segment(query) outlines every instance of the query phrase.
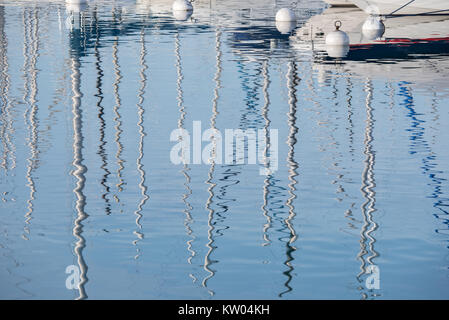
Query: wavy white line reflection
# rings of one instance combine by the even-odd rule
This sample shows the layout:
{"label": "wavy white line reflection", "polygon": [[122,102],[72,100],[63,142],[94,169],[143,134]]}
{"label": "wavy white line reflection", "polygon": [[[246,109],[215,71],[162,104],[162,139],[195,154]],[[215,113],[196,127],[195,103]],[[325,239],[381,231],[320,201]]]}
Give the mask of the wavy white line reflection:
{"label": "wavy white line reflection", "polygon": [[[367,118],[366,123],[364,144],[365,146],[364,152],[365,158],[365,167],[362,174],[362,184],[361,191],[365,201],[362,205],[361,209],[363,218],[363,225],[360,234],[360,251],[357,257],[361,263],[360,268],[360,273],[356,276],[359,282],[363,281],[362,276],[367,274],[368,266],[374,264],[373,260],[379,255],[374,248],[375,240],[373,233],[378,227],[377,223],[373,220],[373,214],[378,210],[375,208],[376,198],[376,194],[375,189],[376,185],[374,173],[375,155],[372,144],[374,139],[373,136],[373,129],[374,123],[372,102],[373,100],[373,86],[371,80],[367,79],[365,83],[366,101],[365,100]],[[365,283],[362,283],[361,291],[362,299],[369,299],[368,293],[364,291]],[[373,297],[378,294],[372,294]],[[365,257],[368,253],[369,257]]]}
{"label": "wavy white line reflection", "polygon": [[[212,205],[214,194],[214,189],[217,185],[213,181],[213,177],[215,170],[216,162],[215,164],[215,159],[217,147],[217,139],[211,138],[212,145],[211,156],[209,160],[210,166],[208,173],[208,178],[205,183],[209,185],[207,189],[209,195],[205,206],[208,211],[208,217],[207,222],[208,228],[207,237],[208,241],[206,245],[208,251],[207,252],[204,258],[204,263],[203,268],[209,274],[202,280],[202,286],[206,288],[211,296],[215,294],[214,291],[207,287],[207,281],[213,277],[216,272],[209,267],[214,262],[209,258],[215,247],[212,235],[215,229],[213,225],[214,210],[211,205]],[[221,39],[222,33],[220,29],[217,29],[215,34],[216,70],[214,77],[215,86],[214,91],[214,95],[212,103],[212,113],[210,121],[210,128],[217,131],[216,122],[219,112],[218,111],[219,90],[221,87],[222,61]]]}
{"label": "wavy white line reflection", "polygon": [[145,61],[146,54],[145,41],[145,30],[142,28],[140,41],[141,45],[140,57],[139,61],[141,66],[141,69],[139,73],[140,77],[140,86],[138,94],[138,101],[137,105],[138,113],[138,122],[137,124],[139,132],[139,139],[138,148],[139,154],[137,160],[137,167],[140,177],[139,187],[141,191],[141,199],[134,214],[136,217],[135,224],[136,222],[136,229],[133,233],[137,238],[132,242],[136,247],[136,254],[134,258],[137,260],[141,254],[141,250],[138,246],[138,242],[144,238],[144,234],[142,228],[141,220],[143,216],[142,211],[143,207],[149,198],[147,191],[148,188],[145,184],[145,177],[146,173],[142,161],[144,154],[144,139],[146,135],[145,130],[143,125],[144,121],[144,115],[145,111],[143,107],[146,84],[147,80],[146,71],[148,68]]}

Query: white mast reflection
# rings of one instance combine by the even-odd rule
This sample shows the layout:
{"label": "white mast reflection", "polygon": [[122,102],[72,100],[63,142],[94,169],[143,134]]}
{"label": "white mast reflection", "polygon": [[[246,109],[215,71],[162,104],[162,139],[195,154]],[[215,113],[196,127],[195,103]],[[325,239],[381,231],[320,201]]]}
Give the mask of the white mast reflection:
{"label": "white mast reflection", "polygon": [[[271,122],[268,117],[268,113],[270,104],[270,100],[268,91],[271,81],[268,72],[268,66],[269,68],[268,60],[265,60],[262,67],[263,83],[262,89],[265,103],[262,109],[262,116],[265,122],[264,127],[264,132],[265,146],[263,155],[264,163],[265,170],[269,170],[270,166],[269,159],[270,142],[269,128]],[[271,173],[266,175],[266,178],[264,179],[263,196],[263,203],[262,207],[263,214],[266,219],[263,229],[263,236],[264,242],[261,246],[268,246],[272,242],[269,237],[269,231],[272,226],[272,216],[270,216],[268,208],[269,198],[269,187],[271,184],[272,177]]]}
{"label": "white mast reflection", "polygon": [[142,231],[142,227],[141,220],[143,216],[142,213],[142,209],[149,197],[147,193],[147,187],[145,184],[145,171],[142,163],[144,146],[144,138],[146,135],[143,124],[144,122],[144,115],[145,111],[143,107],[144,97],[147,78],[145,73],[148,68],[145,61],[146,54],[145,41],[145,29],[142,28],[140,41],[141,43],[140,61],[141,69],[139,73],[141,86],[140,86],[138,94],[138,101],[137,105],[138,113],[138,121],[137,125],[139,130],[139,141],[138,148],[139,154],[137,160],[137,169],[140,175],[140,180],[139,187],[141,191],[141,199],[135,212],[136,219],[135,222],[137,227],[133,234],[138,238],[132,242],[136,247],[136,254],[135,259],[139,258],[141,254],[141,250],[137,247],[138,241],[144,239],[144,234]]}
{"label": "white mast reflection", "polygon": [[104,173],[100,182],[104,190],[102,196],[101,196],[105,203],[105,211],[108,216],[111,212],[111,207],[110,200],[108,196],[110,193],[110,187],[108,184],[108,178],[111,172],[108,168],[108,160],[105,147],[107,143],[105,140],[106,122],[104,117],[105,113],[105,110],[102,104],[104,98],[102,89],[104,73],[101,65],[102,61],[99,50],[100,40],[100,33],[98,17],[98,9],[96,6],[93,12],[93,16],[95,23],[96,36],[94,48],[94,54],[96,59],[95,63],[95,67],[97,71],[97,78],[96,83],[97,93],[94,95],[98,98],[97,103],[99,126],[99,136],[100,140],[97,153],[100,157],[101,161],[101,168]]}
{"label": "white mast reflection", "polygon": [[[74,168],[72,174],[76,180],[76,184],[73,192],[76,198],[75,205],[76,217],[73,224],[72,234],[77,240],[75,244],[74,251],[77,261],[78,267],[80,271],[80,276],[78,290],[79,295],[76,299],[78,300],[87,298],[85,287],[88,280],[87,275],[88,268],[83,256],[83,251],[86,245],[86,241],[82,234],[84,226],[83,223],[89,216],[85,211],[86,199],[84,192],[87,168],[83,162],[83,145],[84,139],[82,130],[83,122],[82,117],[81,102],[82,94],[80,89],[81,87],[80,57],[76,49],[70,53],[72,99],[72,110],[73,118],[72,122],[73,128],[73,159],[72,164]],[[85,33],[83,22],[80,26],[81,30],[76,29],[71,29],[69,35],[75,37],[80,33]]]}
{"label": "white mast reflection", "polygon": [[[28,127],[29,137],[27,138],[30,151],[30,156],[27,160],[27,166],[26,177],[30,191],[29,199],[27,201],[27,211],[25,215],[25,223],[24,232],[21,237],[26,240],[29,240],[30,231],[29,227],[32,219],[32,214],[34,210],[33,202],[35,198],[36,191],[33,173],[38,164],[38,157],[39,151],[37,147],[38,141],[38,121],[36,116],[38,108],[37,103],[37,95],[38,91],[37,84],[37,60],[39,56],[39,28],[38,11],[36,8],[33,14],[25,15],[26,10],[24,8],[25,38],[25,43],[29,44],[24,46],[24,53],[26,56],[24,64],[25,82],[25,87],[24,98],[29,107],[27,109],[24,115],[25,121]],[[31,22],[27,29],[27,21]]]}
{"label": "white mast reflection", "polygon": [[286,202],[286,206],[288,209],[288,217],[283,221],[289,232],[289,238],[286,244],[286,260],[284,263],[288,270],[283,273],[287,278],[285,284],[286,290],[279,294],[280,298],[285,294],[290,292],[294,289],[289,285],[293,278],[292,273],[294,269],[292,262],[294,260],[293,253],[298,249],[293,245],[297,238],[297,235],[292,223],[296,215],[293,202],[296,197],[295,191],[297,182],[296,178],[298,175],[297,171],[298,165],[295,159],[295,153],[294,149],[297,142],[296,135],[298,131],[296,124],[297,99],[296,95],[297,87],[299,80],[297,73],[297,69],[296,62],[291,61],[288,65],[287,81],[289,110],[288,114],[288,120],[289,132],[287,142],[289,149],[287,157],[288,175],[289,184],[288,185],[288,194],[289,196]]}
{"label": "white mast reflection", "polygon": [[0,167],[3,167],[6,171],[14,169],[16,165],[15,152],[15,146],[11,138],[14,134],[13,119],[11,113],[11,109],[12,105],[9,96],[10,81],[9,68],[7,49],[8,49],[8,40],[5,28],[6,21],[5,20],[5,7],[1,6],[0,9],[0,97],[1,101],[0,128],[0,136],[3,147],[3,155],[0,161]]}
{"label": "white mast reflection", "polygon": [[[190,169],[185,161],[183,161],[183,167],[181,171],[185,178],[184,187],[185,187],[185,191],[182,196],[182,200],[185,206],[183,211],[185,215],[184,224],[187,236],[191,238],[186,243],[188,252],[191,254],[187,259],[188,264],[192,264],[192,260],[196,253],[193,247],[193,242],[195,238],[191,225],[193,222],[193,218],[190,212],[193,208],[190,204],[188,200],[193,191],[190,187],[191,178],[188,172]],[[187,113],[184,105],[182,83],[184,78],[182,68],[180,49],[180,44],[179,31],[175,33],[175,56],[176,60],[175,64],[177,75],[177,80],[176,84],[178,108],[180,113],[180,117],[178,120],[178,129],[184,129],[184,121]],[[196,277],[191,273],[188,275],[196,282]],[[182,158],[186,155],[182,152]],[[184,137],[180,137],[180,139],[184,139]]]}
{"label": "white mast reflection", "polygon": [[[207,234],[208,242],[206,246],[208,249],[204,259],[204,270],[209,274],[202,280],[202,286],[206,288],[210,295],[215,295],[214,291],[208,288],[207,287],[207,281],[215,275],[215,271],[209,267],[213,262],[210,257],[216,246],[214,246],[214,240],[212,235],[214,231],[213,220],[215,211],[211,206],[214,196],[214,189],[217,185],[212,181],[216,163],[215,158],[217,154],[217,139],[212,138],[213,147],[211,151],[211,156],[209,160],[211,165],[208,174],[208,178],[205,182],[209,185],[208,190],[209,196],[206,203],[206,208],[209,212],[207,222],[208,226],[208,230]],[[213,103],[212,104],[212,115],[210,121],[211,130],[217,130],[216,124],[216,120],[219,113],[218,110],[219,90],[221,87],[222,59],[221,44],[221,37],[222,33],[220,29],[217,28],[215,38],[216,62],[216,72],[214,78],[215,83]]]}
{"label": "white mast reflection", "polygon": [[[361,261],[360,272],[357,276],[358,282],[362,281],[361,277],[367,273],[368,269],[368,265],[374,265],[373,260],[375,258],[379,255],[374,249],[374,245],[376,241],[372,233],[379,227],[373,219],[373,215],[376,211],[375,207],[376,197],[375,189],[376,185],[374,174],[375,154],[372,144],[374,139],[373,136],[373,124],[374,124],[372,103],[373,97],[373,87],[371,81],[367,79],[365,84],[366,100],[366,110],[367,118],[366,123],[364,144],[365,146],[364,153],[366,157],[364,161],[365,167],[362,176],[362,184],[361,191],[365,201],[362,205],[363,225],[360,233],[361,237],[360,242],[360,251],[357,257]],[[362,299],[368,299],[368,294],[362,291]],[[367,257],[364,257],[368,254],[371,254]]]}
{"label": "white mast reflection", "polygon": [[86,167],[83,163],[83,157],[82,152],[83,146],[82,123],[81,103],[80,80],[81,75],[80,70],[80,64],[79,57],[73,56],[75,57],[71,57],[71,68],[72,72],[71,76],[72,82],[72,95],[73,133],[73,160],[72,164],[75,168],[73,174],[76,179],[76,186],[73,190],[76,197],[75,209],[76,209],[77,216],[74,222],[73,234],[77,239],[74,249],[80,271],[79,295],[78,299],[82,299],[87,297],[84,286],[87,281],[87,266],[82,255],[82,252],[85,246],[85,240],[82,235],[83,227],[83,222],[88,216],[85,212],[86,198],[84,193]]}
{"label": "white mast reflection", "polygon": [[[117,194],[123,191],[123,187],[125,183],[122,176],[122,172],[124,168],[124,162],[121,156],[123,149],[123,145],[120,140],[121,140],[121,135],[123,131],[121,128],[122,121],[121,120],[121,115],[119,111],[121,107],[121,99],[119,91],[119,87],[121,82],[122,77],[118,57],[118,36],[116,36],[113,45],[112,60],[114,69],[115,79],[113,85],[113,89],[115,100],[115,104],[113,109],[115,116],[113,120],[116,124],[114,128],[116,129],[115,137],[115,141],[117,145],[116,159],[118,168],[117,173],[118,182],[116,186],[118,193],[113,196],[117,203],[121,202]],[[115,19],[115,13],[114,16]]]}

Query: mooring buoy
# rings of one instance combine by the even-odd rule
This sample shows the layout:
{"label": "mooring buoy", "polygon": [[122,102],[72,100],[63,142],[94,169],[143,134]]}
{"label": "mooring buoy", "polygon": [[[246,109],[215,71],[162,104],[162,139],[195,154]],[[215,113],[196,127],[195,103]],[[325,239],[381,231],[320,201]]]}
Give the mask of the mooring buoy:
{"label": "mooring buoy", "polygon": [[175,0],[172,6],[172,10],[175,11],[193,11],[193,7],[190,1],[186,0]]}
{"label": "mooring buoy", "polygon": [[296,21],[276,21],[276,27],[278,31],[282,34],[287,34],[291,32],[296,26]]}
{"label": "mooring buoy", "polygon": [[292,9],[286,8],[281,8],[276,14],[275,20],[277,21],[284,22],[289,22],[296,21],[297,19],[295,14]]}
{"label": "mooring buoy", "polygon": [[365,38],[369,40],[373,40],[381,38],[384,35],[385,31],[385,25],[382,20],[379,16],[371,16],[367,18],[362,27],[362,33]]}
{"label": "mooring buoy", "polygon": [[340,30],[342,24],[341,21],[335,21],[335,30],[327,35],[325,40],[326,46],[326,50],[329,56],[335,58],[342,58],[348,55],[349,49],[350,40],[348,35],[344,32]]}

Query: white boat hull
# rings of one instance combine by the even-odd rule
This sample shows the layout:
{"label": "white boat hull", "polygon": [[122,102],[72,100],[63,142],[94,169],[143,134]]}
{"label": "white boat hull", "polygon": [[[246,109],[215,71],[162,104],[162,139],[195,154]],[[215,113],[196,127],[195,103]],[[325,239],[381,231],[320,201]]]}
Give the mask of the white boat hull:
{"label": "white boat hull", "polygon": [[334,7],[350,7],[355,6],[353,2],[350,0],[325,0],[323,1],[329,4]]}
{"label": "white boat hull", "polygon": [[388,15],[393,13],[399,15],[419,14],[434,13],[445,13],[449,14],[449,1],[445,0],[417,0],[410,2],[410,0],[351,0],[353,3],[366,12],[372,14],[377,14]]}

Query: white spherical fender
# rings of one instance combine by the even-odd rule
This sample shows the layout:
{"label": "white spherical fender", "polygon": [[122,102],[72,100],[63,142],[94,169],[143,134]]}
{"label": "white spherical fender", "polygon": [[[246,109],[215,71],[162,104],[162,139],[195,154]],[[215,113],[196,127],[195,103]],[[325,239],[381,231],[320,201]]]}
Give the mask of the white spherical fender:
{"label": "white spherical fender", "polygon": [[287,8],[283,8],[279,10],[276,15],[275,20],[281,22],[289,22],[296,21],[296,16],[294,12],[291,9]]}
{"label": "white spherical fender", "polygon": [[193,11],[193,7],[189,0],[175,0],[172,6],[172,10],[175,11]]}
{"label": "white spherical fender", "polygon": [[192,16],[193,12],[192,10],[174,10],[173,13],[174,18],[179,21],[185,21],[187,20]]}
{"label": "white spherical fender", "polygon": [[276,27],[278,31],[282,34],[289,34],[296,26],[296,21],[276,21]]}
{"label": "white spherical fender", "polygon": [[349,52],[349,45],[343,46],[331,45],[327,45],[326,47],[326,51],[329,57],[334,58],[343,58],[347,56]]}
{"label": "white spherical fender", "polygon": [[85,0],[66,0],[66,3],[69,4],[75,4],[79,5],[86,4],[87,1]]}
{"label": "white spherical fender", "polygon": [[349,50],[350,40],[347,34],[343,31],[339,30],[341,26],[341,22],[336,20],[335,25],[336,29],[332,32],[327,35],[325,40],[326,46],[326,50],[329,56],[335,58],[343,58],[348,54]]}
{"label": "white spherical fender", "polygon": [[87,2],[84,0],[66,0],[66,11],[69,13],[79,13],[83,11],[87,8]]}
{"label": "white spherical fender", "polygon": [[350,40],[347,34],[343,31],[339,30],[341,26],[341,22],[336,20],[335,25],[336,29],[332,32],[327,35],[325,41],[326,45],[339,45],[343,46],[348,45],[350,44]]}
{"label": "white spherical fender", "polygon": [[364,37],[369,40],[372,40],[380,38],[384,35],[385,31],[385,26],[383,22],[380,17],[372,16],[371,15],[364,23],[362,27],[362,32]]}
{"label": "white spherical fender", "polygon": [[349,38],[345,32],[339,30],[329,33],[326,37],[326,45],[349,45]]}

